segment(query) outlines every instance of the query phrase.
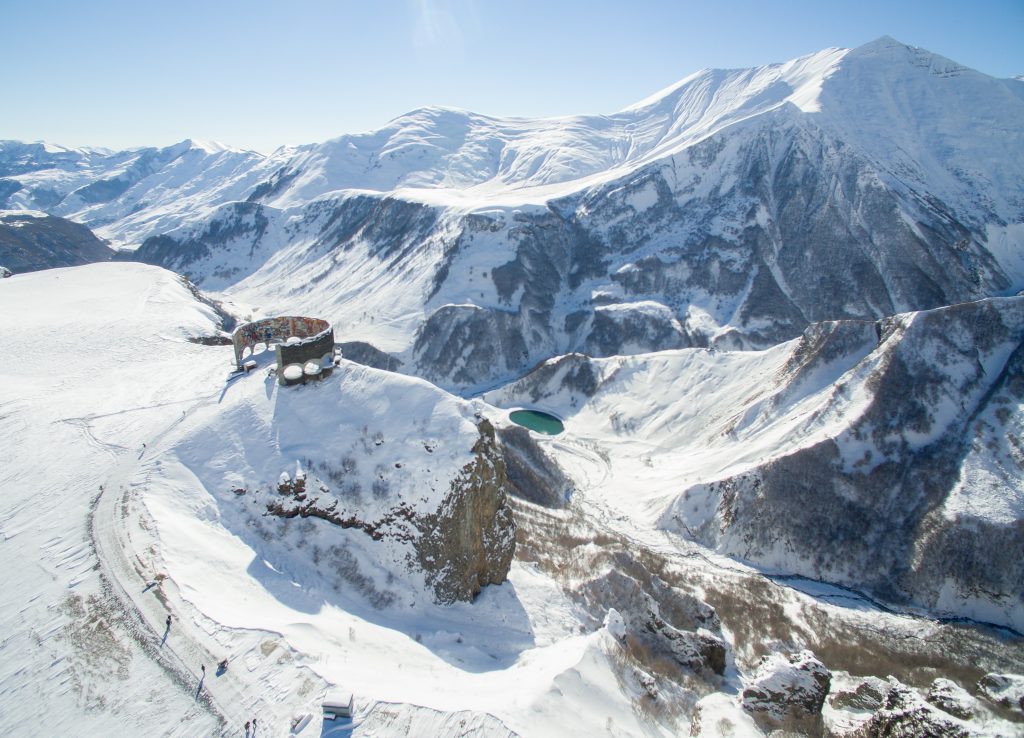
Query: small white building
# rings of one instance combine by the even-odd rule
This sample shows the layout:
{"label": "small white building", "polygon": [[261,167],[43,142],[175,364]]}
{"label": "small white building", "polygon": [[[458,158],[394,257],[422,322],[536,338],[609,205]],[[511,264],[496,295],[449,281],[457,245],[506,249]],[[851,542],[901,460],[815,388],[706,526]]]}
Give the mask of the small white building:
{"label": "small white building", "polygon": [[332,720],[339,717],[351,717],[353,713],[354,695],[352,691],[341,689],[332,689],[325,697],[323,703],[323,713],[324,719]]}

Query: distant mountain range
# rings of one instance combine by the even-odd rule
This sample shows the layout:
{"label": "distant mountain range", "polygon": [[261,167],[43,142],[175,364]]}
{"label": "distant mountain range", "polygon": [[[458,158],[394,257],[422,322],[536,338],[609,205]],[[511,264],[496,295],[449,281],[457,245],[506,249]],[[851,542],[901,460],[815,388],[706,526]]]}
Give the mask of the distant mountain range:
{"label": "distant mountain range", "polygon": [[[883,38],[854,50],[830,49],[789,62],[744,70],[703,70],[616,114],[548,119],[502,119],[430,107],[401,116],[381,130],[263,155],[191,140],[168,148],[116,152],[5,142],[0,147],[2,207],[43,209],[54,217],[4,216],[0,233],[28,234],[33,227],[69,235],[83,244],[79,261],[109,259],[109,254],[64,218],[86,225],[124,250],[117,255],[181,271],[203,289],[261,313],[304,313],[330,318],[340,340],[385,352],[395,367],[464,394],[507,383],[550,358],[577,352],[595,358],[694,347],[729,350],[764,349],[800,336],[822,321],[861,321],[864,326],[896,315],[1018,293],[1024,286],[1024,82],[991,78],[932,53]],[[710,543],[753,557],[756,548],[726,533],[703,533]],[[1020,324],[1005,316],[994,322],[1010,346],[1020,339]],[[774,462],[743,473],[756,475],[781,474]],[[55,251],[46,256],[51,265],[74,263]],[[909,379],[899,384],[912,394],[927,391]],[[957,430],[954,447],[964,449],[966,430]]]}
{"label": "distant mountain range", "polygon": [[599,357],[681,347],[761,348],[797,336],[814,320],[868,319],[1018,291],[1024,287],[1023,82],[991,78],[937,55],[884,38],[853,50],[830,49],[790,62],[743,70],[704,70],[616,114],[548,119],[501,119],[441,108],[415,110],[375,132],[277,151],[268,156],[192,141],[165,148],[117,152],[6,142],[0,145],[0,207],[41,209],[86,225],[121,249],[135,249],[135,258],[184,272],[200,286],[265,311],[299,309],[329,316],[347,339],[376,341],[411,370],[452,388],[478,388],[520,374],[544,358],[577,350]]}

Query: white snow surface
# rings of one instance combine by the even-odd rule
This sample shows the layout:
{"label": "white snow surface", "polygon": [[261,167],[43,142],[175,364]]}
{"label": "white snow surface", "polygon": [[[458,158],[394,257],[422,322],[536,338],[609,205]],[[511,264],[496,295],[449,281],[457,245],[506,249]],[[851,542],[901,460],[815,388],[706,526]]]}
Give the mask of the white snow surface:
{"label": "white snow surface", "polygon": [[142,265],[97,265],[12,276],[0,288],[0,313],[9,317],[4,339],[14,347],[0,365],[0,434],[4,451],[0,474],[0,552],[4,592],[0,609],[0,720],[8,733],[29,736],[154,734],[189,736],[213,733],[217,725],[187,691],[177,689],[132,641],[107,628],[119,619],[106,607],[89,535],[89,514],[99,489],[122,460],[134,457],[158,429],[201,399],[195,379],[221,377],[221,363],[184,338],[212,332],[213,312],[193,299],[175,275]]}
{"label": "white snow surface", "polygon": [[[37,210],[27,209],[17,210],[2,209],[4,210],[0,210],[0,219],[15,218],[32,218],[39,219],[49,217],[47,213]],[[15,224],[7,224],[11,226]]]}
{"label": "white snow surface", "polygon": [[[200,661],[208,666],[199,689],[238,727],[255,710],[264,729],[283,735],[293,714],[315,715],[304,735],[320,735],[319,700],[331,684],[355,689],[357,717],[351,727],[390,724],[442,729],[459,712],[489,735],[567,735],[584,726],[596,732],[612,719],[621,735],[659,735],[659,729],[634,717],[607,655],[617,645],[605,628],[581,634],[574,607],[551,579],[517,562],[506,584],[487,587],[472,605],[434,606],[418,574],[403,567],[404,544],[383,542],[315,520],[284,522],[262,516],[256,495],[270,497],[279,481],[304,475],[311,490],[316,482],[334,483],[307,458],[342,464],[347,454],[357,460],[350,477],[365,484],[359,513],[370,518],[399,498],[429,510],[451,477],[469,458],[482,403],[461,400],[419,380],[347,364],[318,384],[285,389],[265,374],[270,354],[256,354],[262,368],[225,383],[232,356],[230,346],[201,346],[186,339],[216,333],[212,310],[194,299],[177,275],[139,264],[109,263],[13,276],[0,288],[0,311],[20,317],[8,335],[24,358],[2,365],[0,430],[8,452],[3,470],[0,559],[7,574],[0,616],[7,625],[0,649],[0,709],[8,725],[23,724],[27,735],[113,735],[159,723],[164,735],[215,734],[213,718],[194,701]],[[106,490],[95,513],[104,570],[124,588],[155,635],[141,635],[187,682],[179,689],[140,653],[127,667],[107,666],[96,649],[131,651],[131,639],[91,645],[76,635],[80,617],[64,603],[70,595],[102,592],[86,522],[101,484]],[[383,474],[391,485],[387,498],[374,496],[371,480]],[[379,610],[368,593],[391,591],[396,600]],[[165,644],[157,641],[167,612],[175,617]],[[225,676],[214,676],[214,662],[225,656],[231,663]],[[102,709],[83,709],[90,698],[106,700]],[[169,694],[148,694],[156,682]],[[317,563],[312,546],[320,545],[324,557]]]}
{"label": "white snow surface", "polygon": [[[356,718],[335,728],[358,735],[445,734],[470,726],[480,736],[599,734],[612,724],[617,735],[669,735],[670,729],[634,711],[635,692],[618,670],[620,622],[611,614],[595,629],[559,585],[534,565],[515,561],[506,584],[486,587],[476,601],[445,608],[433,604],[418,572],[405,566],[407,546],[309,519],[286,522],[260,514],[280,483],[304,477],[308,491],[374,520],[399,500],[428,511],[469,458],[479,414],[501,425],[514,388],[467,402],[420,380],[344,363],[322,382],[284,389],[269,375],[271,353],[257,353],[258,370],[225,381],[233,359],[231,346],[203,346],[186,339],[216,333],[215,317],[172,272],[136,264],[108,263],[13,276],[0,285],[0,311],[19,318],[8,328],[16,359],[0,366],[0,434],[9,453],[0,474],[0,557],[8,595],[0,603],[0,712],[27,735],[143,733],[160,723],[162,735],[230,734],[254,714],[271,734],[284,734],[295,715],[314,715],[300,735],[324,735],[318,702],[333,685],[355,690]],[[687,484],[720,475],[838,431],[867,401],[856,393],[832,395],[835,379],[866,368],[842,363],[824,366],[780,394],[771,380],[786,363],[792,344],[762,352],[724,353],[690,350],[598,361],[607,386],[584,408],[573,408],[569,397],[544,398],[545,406],[565,418],[566,434],[541,440],[574,479],[583,499],[609,526],[656,550],[698,550],[657,530],[659,517]],[[721,691],[700,698],[700,735],[759,734],[737,700],[738,674]],[[122,586],[138,638],[128,637],[109,593]],[[744,565],[700,551],[716,579],[746,571]],[[876,627],[880,614],[859,603],[838,616]],[[789,590],[793,618],[817,594]],[[159,639],[167,612],[175,619],[164,644]],[[221,657],[231,662],[226,675],[211,673]],[[886,627],[921,628],[894,616]],[[383,476],[389,489],[378,495],[373,484]],[[206,704],[228,720],[224,730]],[[114,624],[109,638],[100,621]]]}
{"label": "white snow surface", "polygon": [[[795,391],[785,392],[774,382],[790,359],[799,339],[759,352],[716,352],[703,349],[687,349],[634,356],[592,360],[604,382],[597,395],[577,407],[570,392],[542,398],[545,408],[563,417],[571,439],[556,438],[549,442],[571,468],[599,467],[582,473],[601,475],[602,483],[593,485],[589,492],[625,516],[654,526],[674,504],[682,504],[681,492],[703,483],[737,475],[755,466],[841,433],[866,407],[871,398],[865,394],[837,395],[832,383],[852,367],[845,365],[830,367],[803,382]],[[717,498],[686,497],[687,521],[696,526],[715,513]],[[512,407],[520,401],[516,383],[484,395],[494,405]],[[601,448],[601,455],[585,452],[586,447]],[[869,372],[870,366],[860,366],[858,372]]]}

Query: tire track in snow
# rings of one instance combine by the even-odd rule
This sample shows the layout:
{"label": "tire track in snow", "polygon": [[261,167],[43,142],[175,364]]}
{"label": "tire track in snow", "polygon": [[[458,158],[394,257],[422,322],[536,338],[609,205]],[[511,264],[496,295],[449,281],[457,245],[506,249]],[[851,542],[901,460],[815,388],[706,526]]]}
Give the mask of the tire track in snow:
{"label": "tire track in snow", "polygon": [[[261,640],[279,638],[279,634],[249,629],[232,629],[210,620],[212,627],[195,630],[190,605],[185,601],[173,580],[166,578],[155,587],[141,587],[157,573],[150,572],[136,550],[126,522],[141,513],[132,506],[138,504],[137,493],[151,477],[152,470],[141,470],[143,458],[157,458],[166,438],[197,409],[222,395],[220,389],[212,393],[191,399],[192,405],[180,416],[176,416],[139,454],[110,452],[117,460],[90,513],[89,530],[101,569],[101,577],[111,598],[135,625],[133,637],[171,681],[195,696],[222,725],[222,734],[233,733],[251,715],[258,715],[265,731],[284,732],[291,716],[280,711],[272,688],[284,694],[289,684],[280,685],[279,672],[270,665],[257,675],[256,683],[242,678],[251,666],[242,672],[239,664],[218,675],[213,672],[222,655],[215,655],[204,645],[218,629],[247,634],[253,643],[247,651],[234,654],[232,660],[238,661],[262,646]],[[301,671],[316,690],[327,686],[306,666],[293,663],[292,669]],[[161,638],[168,607],[172,610],[173,623],[166,639]],[[205,677],[196,666],[200,664],[209,664]],[[187,400],[157,406],[181,404]]]}

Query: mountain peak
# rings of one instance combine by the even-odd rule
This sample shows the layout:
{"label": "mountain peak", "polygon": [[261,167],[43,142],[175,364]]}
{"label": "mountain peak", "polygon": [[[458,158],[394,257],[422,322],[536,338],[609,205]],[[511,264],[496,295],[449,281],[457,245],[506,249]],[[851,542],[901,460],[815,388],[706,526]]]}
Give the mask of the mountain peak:
{"label": "mountain peak", "polygon": [[880,37],[855,48],[858,50],[878,50],[890,48],[910,48],[909,46],[888,35],[884,35]]}
{"label": "mountain peak", "polygon": [[850,60],[865,59],[879,59],[889,64],[901,62],[922,68],[930,68],[932,72],[943,76],[947,76],[966,71],[973,71],[959,63],[921,47],[905,44],[889,36],[883,36],[875,40],[852,50],[849,56]]}
{"label": "mountain peak", "polygon": [[195,150],[212,155],[226,152],[239,153],[252,153],[245,150],[216,141],[207,139],[193,138],[188,138],[166,148],[169,150],[179,151],[181,153],[191,150]]}

